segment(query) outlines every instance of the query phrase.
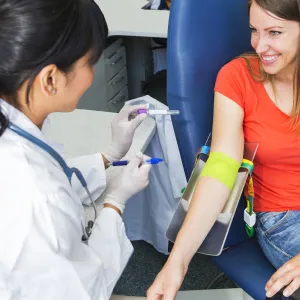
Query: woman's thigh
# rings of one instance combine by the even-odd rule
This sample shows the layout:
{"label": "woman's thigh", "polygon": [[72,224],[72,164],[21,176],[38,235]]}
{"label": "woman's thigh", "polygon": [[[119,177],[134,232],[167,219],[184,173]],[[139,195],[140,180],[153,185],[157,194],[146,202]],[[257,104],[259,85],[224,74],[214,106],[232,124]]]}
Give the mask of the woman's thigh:
{"label": "woman's thigh", "polygon": [[256,230],[258,242],[266,256],[273,265],[277,269],[283,265],[286,262],[296,255],[300,253],[300,236],[299,232],[300,228],[300,211],[287,211],[285,212],[265,212],[257,214],[257,221]]}

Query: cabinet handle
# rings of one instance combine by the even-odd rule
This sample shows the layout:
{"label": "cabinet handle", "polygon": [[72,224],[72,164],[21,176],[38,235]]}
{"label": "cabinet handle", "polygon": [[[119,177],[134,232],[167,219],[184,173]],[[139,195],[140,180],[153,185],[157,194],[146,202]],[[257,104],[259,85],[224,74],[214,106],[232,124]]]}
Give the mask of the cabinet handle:
{"label": "cabinet handle", "polygon": [[114,52],[109,56],[106,58],[109,60],[114,57],[117,53],[117,51]]}
{"label": "cabinet handle", "polygon": [[122,60],[123,56],[121,56],[117,58],[118,59],[113,62],[108,64],[110,65],[114,65],[118,63],[118,62]]}
{"label": "cabinet handle", "polygon": [[117,103],[122,101],[124,99],[125,101],[125,95],[124,95],[119,99],[121,100],[116,101],[118,100],[113,101],[113,104],[117,104]]}
{"label": "cabinet handle", "polygon": [[126,76],[117,76],[118,80],[117,78],[116,80],[112,82],[112,85],[114,85],[122,81],[125,77]]}

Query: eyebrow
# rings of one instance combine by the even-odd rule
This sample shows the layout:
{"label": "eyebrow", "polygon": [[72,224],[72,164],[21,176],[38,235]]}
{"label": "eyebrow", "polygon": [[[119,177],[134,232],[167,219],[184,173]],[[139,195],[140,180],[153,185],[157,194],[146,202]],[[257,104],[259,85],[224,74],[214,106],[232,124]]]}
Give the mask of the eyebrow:
{"label": "eyebrow", "polygon": [[[273,26],[269,27],[263,30],[267,31],[271,29],[275,29],[275,28],[279,29],[283,29],[285,27],[277,26]],[[256,28],[252,25],[250,24],[248,25],[252,28]]]}

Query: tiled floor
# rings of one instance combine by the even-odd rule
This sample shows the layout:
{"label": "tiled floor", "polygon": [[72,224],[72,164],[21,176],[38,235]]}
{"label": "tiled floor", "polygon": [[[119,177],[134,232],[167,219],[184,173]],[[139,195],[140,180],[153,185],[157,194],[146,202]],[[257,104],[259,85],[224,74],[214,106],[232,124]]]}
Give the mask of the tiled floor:
{"label": "tiled floor", "polygon": [[[139,296],[137,297],[145,296],[147,290],[152,283],[156,276],[163,266],[167,259],[167,256],[158,252],[150,245],[142,241],[134,242],[133,243],[135,251],[116,287],[113,294],[122,295]],[[194,257],[189,267],[189,269],[180,291],[201,290],[205,290],[209,284],[216,276],[220,274],[220,270],[211,262],[211,257],[197,254]],[[235,284],[229,280],[226,276],[223,276],[212,285],[211,289],[217,289],[236,288]]]}
{"label": "tiled floor", "polygon": [[[203,299],[208,300],[206,299],[213,300],[252,300],[252,298],[243,292],[243,290],[235,288],[236,289],[218,289],[214,290],[196,291],[185,291],[179,292],[176,298],[176,300],[196,300]],[[147,299],[142,297],[120,296],[114,296],[110,299],[113,300],[144,300]]]}

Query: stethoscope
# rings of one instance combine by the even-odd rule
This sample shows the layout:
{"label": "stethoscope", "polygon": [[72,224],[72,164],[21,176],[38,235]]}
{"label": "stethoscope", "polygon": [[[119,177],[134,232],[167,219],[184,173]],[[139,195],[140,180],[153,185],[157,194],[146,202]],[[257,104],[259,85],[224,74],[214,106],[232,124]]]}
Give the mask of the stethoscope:
{"label": "stethoscope", "polygon": [[82,236],[83,241],[87,241],[91,233],[94,222],[97,217],[97,210],[94,202],[92,198],[86,182],[81,172],[75,167],[71,168],[69,167],[59,153],[58,153],[51,147],[47,144],[41,140],[35,137],[26,131],[22,129],[9,121],[8,128],[20,136],[26,139],[45,151],[55,159],[59,164],[63,170],[67,177],[71,185],[71,179],[73,174],[75,174],[80,182],[82,186],[86,191],[94,209],[95,217],[94,221],[90,220],[86,229],[83,222],[81,222],[83,233],[83,238]]}

